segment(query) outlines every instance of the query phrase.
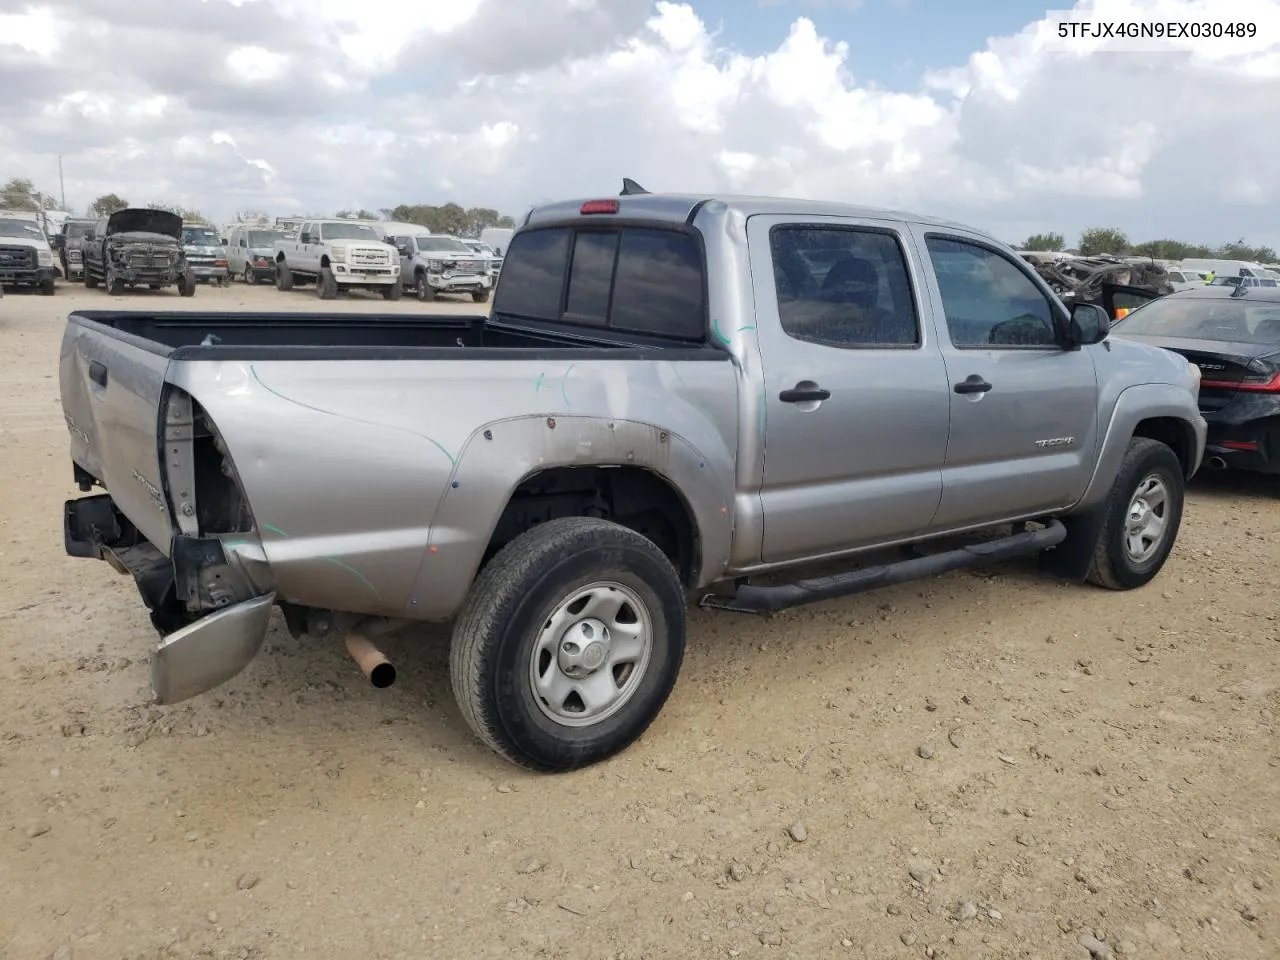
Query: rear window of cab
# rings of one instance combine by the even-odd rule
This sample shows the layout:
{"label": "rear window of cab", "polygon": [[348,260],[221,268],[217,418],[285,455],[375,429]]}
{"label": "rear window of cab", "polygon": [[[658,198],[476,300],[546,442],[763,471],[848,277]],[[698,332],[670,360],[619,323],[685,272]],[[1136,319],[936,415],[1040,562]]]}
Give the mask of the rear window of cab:
{"label": "rear window of cab", "polygon": [[524,319],[556,322],[692,341],[705,340],[707,321],[704,257],[697,236],[687,231],[624,225],[607,227],[551,227],[526,229],[514,235],[507,249],[494,302],[494,313]]}

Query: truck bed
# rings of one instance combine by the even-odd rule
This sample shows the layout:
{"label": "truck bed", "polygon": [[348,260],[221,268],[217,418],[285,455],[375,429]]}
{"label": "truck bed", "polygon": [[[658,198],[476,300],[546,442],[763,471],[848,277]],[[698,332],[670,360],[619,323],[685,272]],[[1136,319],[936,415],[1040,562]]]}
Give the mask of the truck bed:
{"label": "truck bed", "polygon": [[479,359],[528,359],[571,351],[574,359],[621,358],[661,348],[665,359],[725,359],[727,355],[711,346],[639,336],[621,336],[613,331],[523,321],[512,325],[480,315],[386,315],[355,313],[231,313],[227,312],[82,310],[71,314],[69,323],[108,328],[115,339],[170,360],[198,360]]}

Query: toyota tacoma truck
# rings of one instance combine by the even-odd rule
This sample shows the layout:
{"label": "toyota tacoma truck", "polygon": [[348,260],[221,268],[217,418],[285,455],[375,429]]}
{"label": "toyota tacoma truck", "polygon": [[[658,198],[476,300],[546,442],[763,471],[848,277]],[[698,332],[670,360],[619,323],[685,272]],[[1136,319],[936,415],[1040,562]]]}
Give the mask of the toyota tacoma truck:
{"label": "toyota tacoma truck", "polygon": [[1198,470],[1206,443],[1195,367],[1173,351],[1110,338],[1107,312],[1091,303],[1068,310],[1027,263],[989,235],[949,222],[831,202],[637,193],[536,207],[512,239],[488,316],[78,311],[69,316],[60,353],[60,386],[76,483],[90,495],[65,502],[65,550],[133,575],[159,637],[150,662],[153,697],[162,705],[193,696],[232,678],[259,652],[276,606],[292,634],[344,642],[375,687],[395,680],[377,638],[416,621],[452,622],[450,676],[462,716],[480,740],[512,762],[541,772],[578,768],[614,755],[638,738],[665,705],[683,660],[688,599],[721,611],[761,614],[1018,555],[1038,554],[1047,574],[1116,590],[1138,589],[1156,577],[1173,549],[1183,511],[1184,482]]}
{"label": "toyota tacoma truck", "polygon": [[187,263],[182,244],[182,218],[175,213],[147,208],[128,208],[99,219],[96,225],[85,233],[82,244],[84,285],[91,290],[101,285],[110,295],[122,295],[126,289],[144,285],[153,290],[175,285],[182,297],[191,297],[195,293],[196,279]]}
{"label": "toyota tacoma truck", "polygon": [[280,291],[290,291],[296,282],[314,282],[319,299],[335,299],[340,291],[359,288],[380,292],[385,299],[398,300],[402,295],[399,254],[395,247],[385,242],[371,225],[357,221],[334,219],[301,222],[297,236],[284,237],[276,242],[274,254],[276,285]]}

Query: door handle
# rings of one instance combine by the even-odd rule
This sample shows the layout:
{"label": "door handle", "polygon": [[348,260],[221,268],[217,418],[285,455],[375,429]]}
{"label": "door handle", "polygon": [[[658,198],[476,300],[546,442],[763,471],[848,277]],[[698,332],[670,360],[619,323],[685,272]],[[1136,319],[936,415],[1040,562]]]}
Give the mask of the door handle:
{"label": "door handle", "polygon": [[94,360],[89,362],[89,375],[91,380],[100,386],[106,388],[108,381],[108,370],[105,364],[99,361]]}
{"label": "door handle", "polygon": [[803,388],[797,385],[797,387],[781,391],[779,395],[779,401],[786,403],[797,403],[823,401],[829,399],[831,395],[830,391],[819,387]]}
{"label": "door handle", "polygon": [[986,393],[992,389],[992,385],[988,382],[980,375],[976,374],[972,374],[963,381],[954,384],[954,392],[961,395]]}

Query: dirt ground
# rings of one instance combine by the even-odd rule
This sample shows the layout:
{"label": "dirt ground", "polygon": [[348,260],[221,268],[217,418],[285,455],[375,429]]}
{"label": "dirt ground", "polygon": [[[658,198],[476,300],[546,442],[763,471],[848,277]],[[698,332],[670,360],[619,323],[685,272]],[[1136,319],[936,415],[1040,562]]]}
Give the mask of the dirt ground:
{"label": "dirt ground", "polygon": [[688,654],[678,686],[657,724],[626,754],[580,774],[535,777],[508,766],[471,739],[450,697],[444,631],[427,631],[389,644],[401,678],[389,691],[372,690],[340,646],[295,642],[278,622],[257,662],[225,687],[169,709],[146,706],[151,629],[133,584],[103,564],[64,555],[60,503],[76,495],[58,397],[57,356],[65,316],[75,307],[472,312],[472,303],[388,303],[362,295],[322,306],[309,291],[202,287],[190,301],[169,293],[114,298],[64,283],[53,299],[10,292],[0,302],[0,951],[3,958],[287,958],[938,958],[1275,958],[1280,950],[1280,623],[1280,493],[1274,481],[1216,475],[1195,481],[1177,550],[1155,584],[1128,594],[1048,582],[1028,562],[963,573],[762,619],[692,611]]}

